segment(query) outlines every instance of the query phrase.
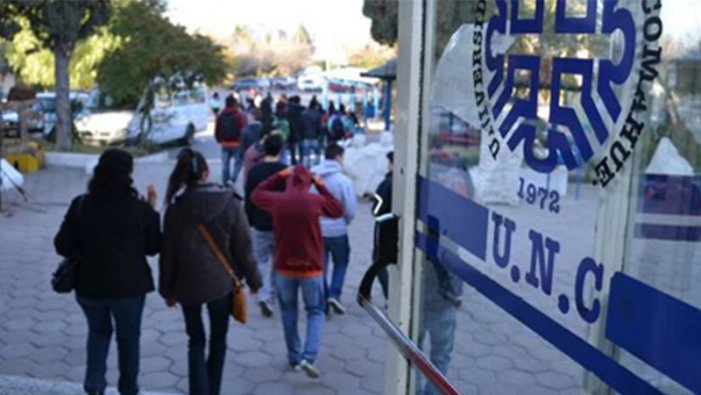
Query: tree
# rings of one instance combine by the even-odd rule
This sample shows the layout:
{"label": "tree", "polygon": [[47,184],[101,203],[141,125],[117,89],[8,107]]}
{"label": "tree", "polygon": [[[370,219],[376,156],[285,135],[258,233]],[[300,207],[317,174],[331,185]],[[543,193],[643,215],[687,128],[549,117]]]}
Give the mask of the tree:
{"label": "tree", "polygon": [[[475,22],[475,1],[441,1],[436,3],[437,8],[436,22],[434,27],[435,31],[436,48],[434,52],[437,58],[441,55],[451,36],[462,24]],[[398,14],[399,0],[364,0],[363,9],[363,14],[372,20],[371,29],[372,38],[379,43],[391,46],[397,43],[398,33]]]}
{"label": "tree", "polygon": [[300,24],[297,29],[292,39],[294,43],[307,46],[313,46],[313,42],[310,34],[304,24]]}
{"label": "tree", "polygon": [[371,29],[372,38],[381,44],[389,45],[393,45],[397,42],[398,34],[398,9],[399,5],[398,0],[365,0],[363,6],[363,14],[372,20]]}
{"label": "tree", "polygon": [[77,44],[92,35],[97,27],[107,24],[109,20],[111,12],[110,0],[92,0],[72,1],[50,0],[3,0],[12,7],[16,15],[27,20],[32,31],[43,48],[47,48],[54,54],[57,104],[56,113],[57,119],[56,123],[57,143],[58,147],[64,148],[72,146],[72,123],[69,97],[70,85],[69,64]]}
{"label": "tree", "polygon": [[[6,65],[5,58],[6,44],[5,40],[10,40],[20,30],[20,26],[17,24],[16,17],[17,10],[15,5],[9,3],[4,0],[0,0],[0,46],[2,46],[2,53],[0,57],[0,62]],[[4,158],[4,141],[3,141],[5,133],[3,126],[4,126],[4,122],[2,114],[2,109],[0,106],[0,165]],[[0,170],[0,212],[3,208],[2,191],[2,173]],[[3,72],[4,67],[1,68],[0,72]]]}
{"label": "tree", "polygon": [[397,56],[396,46],[390,47],[381,45],[374,42],[370,42],[362,46],[349,51],[348,52],[348,65],[369,69],[381,66]]}
{"label": "tree", "polygon": [[[18,21],[22,29],[13,39],[8,47],[7,59],[10,65],[26,84],[50,88],[55,87],[55,64],[53,52],[46,48],[42,48],[41,44],[30,28],[28,22],[20,17]],[[95,34],[77,44],[69,65],[69,72],[71,89],[89,89],[94,85],[97,74],[97,69],[106,54],[117,42],[106,27],[100,27]]]}
{"label": "tree", "polygon": [[247,26],[237,25],[230,39],[224,43],[228,48],[232,61],[233,71],[236,77],[247,76],[272,75],[289,75],[299,71],[309,64],[314,50],[310,35],[304,25],[300,25],[294,34],[290,35],[280,30],[273,32],[262,32],[263,40],[256,40],[252,31]]}
{"label": "tree", "polygon": [[177,75],[201,75],[209,85],[217,83],[226,76],[228,66],[222,48],[207,37],[199,34],[189,35],[184,27],[174,25],[164,15],[164,9],[159,1],[126,1],[121,4],[116,4],[114,15],[108,29],[115,36],[117,44],[107,53],[98,70],[98,81],[102,90],[120,105],[132,105],[137,102],[147,87],[158,77],[168,80]]}

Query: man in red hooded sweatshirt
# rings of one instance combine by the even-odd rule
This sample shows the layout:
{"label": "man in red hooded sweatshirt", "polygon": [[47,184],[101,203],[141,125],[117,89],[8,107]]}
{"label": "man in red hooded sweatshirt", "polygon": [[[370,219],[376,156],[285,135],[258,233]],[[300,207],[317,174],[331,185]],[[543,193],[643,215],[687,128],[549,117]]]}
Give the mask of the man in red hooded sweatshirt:
{"label": "man in red hooded sweatshirt", "polygon": [[[225,101],[225,108],[217,117],[215,127],[215,139],[221,145],[222,159],[222,184],[226,186],[235,183],[243,165],[243,153],[240,148],[242,131],[246,124],[246,117],[239,111],[237,100],[232,96],[228,96]],[[231,174],[231,163],[232,158],[235,162],[233,174]]]}
{"label": "man in red hooded sweatshirt", "polygon": [[[288,354],[288,361],[293,368],[303,370],[309,377],[316,378],[320,376],[313,364],[318,354],[325,317],[326,304],[323,284],[324,256],[324,247],[319,220],[321,216],[336,218],[342,217],[344,213],[343,205],[326,188],[320,178],[314,178],[308,170],[301,165],[291,169],[283,170],[264,181],[252,192],[251,199],[255,205],[271,214],[276,247],[274,267],[277,272],[275,278]],[[299,289],[300,288],[307,313],[307,327],[306,340],[303,349],[297,331]],[[312,183],[319,194],[309,191]],[[286,183],[284,191],[280,192],[282,183]]]}

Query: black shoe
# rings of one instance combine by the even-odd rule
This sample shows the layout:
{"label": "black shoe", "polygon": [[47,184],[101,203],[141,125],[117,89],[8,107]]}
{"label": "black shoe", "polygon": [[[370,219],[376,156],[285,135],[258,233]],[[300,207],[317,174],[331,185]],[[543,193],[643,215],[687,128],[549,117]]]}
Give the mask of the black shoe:
{"label": "black shoe", "polygon": [[90,391],[86,393],[88,394],[86,395],[103,395],[105,394],[104,391]]}
{"label": "black shoe", "polygon": [[269,305],[266,301],[259,301],[258,303],[261,310],[262,315],[267,318],[268,318],[272,317],[273,313],[273,311]]}

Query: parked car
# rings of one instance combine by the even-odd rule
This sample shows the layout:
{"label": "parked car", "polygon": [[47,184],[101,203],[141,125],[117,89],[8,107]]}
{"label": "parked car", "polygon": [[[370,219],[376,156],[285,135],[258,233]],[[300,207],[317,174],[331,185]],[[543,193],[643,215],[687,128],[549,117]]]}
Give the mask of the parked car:
{"label": "parked car", "polygon": [[319,75],[303,75],[298,78],[297,85],[299,90],[307,92],[320,92],[325,82],[323,76]]}
{"label": "parked car", "polygon": [[[56,92],[43,92],[37,94],[37,100],[40,104],[43,112],[44,124],[44,128],[43,133],[45,138],[53,141],[55,133],[56,113]],[[72,118],[74,122],[90,114],[90,95],[87,93],[74,91],[69,94]]]}
{"label": "parked car", "polygon": [[[43,133],[45,130],[45,125],[42,107],[40,102],[36,101],[27,109],[26,113],[27,131],[30,133]],[[6,137],[19,137],[20,133],[19,116],[18,111],[7,109],[3,111],[3,128]]]}
{"label": "parked car", "polygon": [[104,108],[96,108],[88,114],[77,118],[75,122],[78,137],[85,145],[111,145],[120,143],[125,141],[127,137],[127,130],[130,122],[133,117],[133,112],[129,110],[112,109]]}
{"label": "parked car", "polygon": [[159,92],[153,96],[152,110],[148,115],[145,110],[148,99],[143,97],[128,126],[128,142],[133,143],[144,138],[151,142],[159,144],[171,142],[178,142],[184,145],[189,145],[193,143],[196,132],[206,129],[209,120],[210,110],[207,100],[208,95],[206,86],[202,84],[190,89],[180,89],[176,91],[165,91]]}
{"label": "parked car", "polygon": [[257,89],[270,89],[270,81],[266,78],[243,78],[238,80],[232,85],[232,89],[236,91],[247,90],[252,88]]}
{"label": "parked car", "polygon": [[281,77],[276,77],[271,79],[271,82],[272,88],[280,90],[285,90],[294,89],[296,85],[296,81],[294,78],[288,77],[289,78]]}

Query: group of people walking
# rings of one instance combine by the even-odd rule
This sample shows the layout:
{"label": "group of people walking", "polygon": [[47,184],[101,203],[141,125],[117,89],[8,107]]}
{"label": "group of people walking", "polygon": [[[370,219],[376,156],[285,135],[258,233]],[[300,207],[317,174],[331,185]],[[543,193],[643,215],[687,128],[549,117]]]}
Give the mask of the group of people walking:
{"label": "group of people walking", "polygon": [[[226,184],[235,183],[244,161],[246,151],[250,145],[245,144],[246,139],[259,138],[262,130],[277,130],[283,138],[284,145],[282,159],[287,164],[295,165],[301,163],[308,169],[322,161],[323,148],[329,144],[350,138],[356,131],[361,130],[358,119],[353,112],[348,112],[342,103],[337,110],[332,100],[325,110],[314,95],[306,107],[301,104],[301,98],[296,95],[289,98],[282,94],[275,103],[270,95],[260,100],[258,106],[251,100],[246,106],[231,93],[225,100],[225,107],[221,110],[218,92],[212,102],[212,110],[218,118],[223,118],[221,123],[222,127],[215,130],[216,141],[227,150],[222,150],[223,172],[222,179]],[[231,162],[235,162],[235,169],[231,172]]]}
{"label": "group of people walking", "polygon": [[[107,356],[112,336],[116,332],[119,355],[119,392],[123,395],[138,394],[140,328],[146,294],[156,289],[146,257],[159,254],[158,290],[168,307],[181,306],[188,340],[189,393],[207,395],[220,394],[232,299],[233,283],[217,254],[221,250],[237,277],[245,281],[265,317],[273,317],[276,302],[279,306],[289,365],[311,377],[320,377],[315,364],[326,314],[344,314],[341,293],[350,255],[348,227],[355,214],[356,202],[350,179],[342,174],[343,148],[332,140],[324,149],[324,159],[311,169],[301,165],[291,167],[284,162],[295,159],[289,148],[294,124],[287,114],[296,99],[269,109],[256,108],[245,115],[234,97],[228,97],[216,120],[216,138],[221,146],[223,163],[222,184],[210,182],[210,168],[202,154],[190,148],[181,150],[171,174],[163,201],[164,219],[161,225],[156,189],[150,185],[144,198],[133,188],[133,157],[124,150],[108,149],[100,157],[86,192],[73,200],[55,238],[56,251],[63,256],[81,256],[75,286],[76,298],[88,321],[87,366],[83,389],[90,395],[104,394]],[[298,297],[300,291],[307,315],[306,337],[302,343],[297,331]],[[227,185],[236,180],[240,172],[244,178],[244,199]],[[205,308],[208,314],[209,340],[208,345],[202,313]],[[301,115],[318,108],[313,103]],[[233,173],[227,162],[235,162]]]}

